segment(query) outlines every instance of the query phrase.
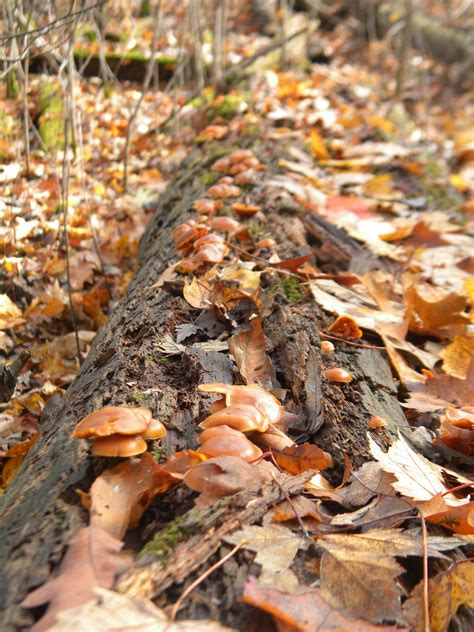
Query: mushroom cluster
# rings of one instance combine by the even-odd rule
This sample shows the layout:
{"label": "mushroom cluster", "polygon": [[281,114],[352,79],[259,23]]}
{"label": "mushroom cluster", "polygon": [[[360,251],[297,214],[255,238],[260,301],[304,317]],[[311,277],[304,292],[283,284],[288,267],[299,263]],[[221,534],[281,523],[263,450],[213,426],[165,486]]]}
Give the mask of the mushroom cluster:
{"label": "mushroom cluster", "polygon": [[84,439],[93,438],[92,451],[96,456],[115,457],[128,457],[140,454],[147,450],[146,440],[152,440],[164,437],[167,431],[162,422],[153,418],[150,410],[143,407],[134,408],[123,406],[109,406],[93,412],[86,416],[77,425],[72,436],[77,439]]}
{"label": "mushroom cluster", "polygon": [[244,433],[253,432],[265,433],[271,425],[279,422],[284,412],[282,405],[273,395],[255,384],[245,386],[239,385],[230,385],[219,383],[212,383],[198,386],[201,392],[220,394],[222,397],[212,404],[210,410],[210,415],[198,426],[205,431],[199,436],[200,451],[214,457],[223,455],[228,456],[238,456],[248,462],[253,461],[262,455],[262,451],[247,438]]}
{"label": "mushroom cluster", "polygon": [[212,171],[229,174],[234,177],[234,184],[246,185],[254,184],[256,180],[256,172],[265,168],[251,150],[242,150],[233,151],[230,155],[217,160],[212,167]]}

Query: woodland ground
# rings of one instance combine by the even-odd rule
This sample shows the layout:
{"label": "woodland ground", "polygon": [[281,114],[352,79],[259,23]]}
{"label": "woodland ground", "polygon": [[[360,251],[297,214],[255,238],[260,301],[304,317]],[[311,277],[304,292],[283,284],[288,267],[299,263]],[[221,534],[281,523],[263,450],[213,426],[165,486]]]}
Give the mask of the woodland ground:
{"label": "woodland ground", "polygon": [[[33,138],[27,174],[22,123],[24,100],[2,98],[0,104],[0,209],[3,216],[0,321],[0,350],[6,361],[23,356],[23,367],[13,382],[3,367],[0,427],[0,487],[3,493],[5,577],[15,588],[4,589],[7,629],[26,628],[32,620],[18,602],[58,571],[63,585],[33,606],[52,601],[42,629],[64,610],[53,630],[88,629],[99,615],[94,592],[75,602],[64,586],[103,586],[106,612],[174,630],[172,607],[187,586],[232,549],[234,556],[184,599],[177,618],[192,620],[188,629],[199,630],[197,619],[206,619],[202,629],[269,629],[327,630],[326,619],[346,630],[433,629],[469,629],[469,607],[474,606],[472,561],[473,511],[469,493],[473,458],[474,136],[472,95],[451,84],[446,68],[411,50],[401,97],[394,97],[398,60],[389,40],[364,42],[343,18],[318,32],[315,62],[303,58],[304,36],[275,50],[231,78],[221,95],[206,87],[193,99],[180,81],[171,92],[158,81],[147,89],[133,125],[125,193],[123,156],[130,114],[142,95],[142,85],[124,80],[104,86],[96,76],[75,80],[75,142],[68,153],[60,146],[46,150]],[[196,424],[205,418],[211,399],[197,390],[198,383],[259,384],[276,395],[291,414],[287,434],[303,448],[285,457],[282,446],[259,443],[279,464],[261,463],[254,480],[231,487],[237,496],[193,510],[196,495],[182,485],[174,488],[160,470],[151,485],[143,472],[169,462],[175,453],[197,448]],[[129,483],[103,531],[85,574],[74,575],[74,566],[58,567],[71,540],[89,521],[87,494],[109,464],[69,436],[77,420],[98,407],[124,404],[149,407],[167,426],[168,436],[116,474]],[[225,228],[222,257],[202,266],[194,265],[192,245],[182,249],[171,230],[195,219],[199,234],[219,232],[218,217],[240,222]],[[224,62],[238,64],[270,41],[244,15],[231,15]],[[32,120],[41,127],[43,75],[30,75],[28,105]],[[144,18],[126,40],[109,44],[115,54],[135,37],[137,56],[150,38],[150,23]],[[172,58],[179,34],[179,17],[170,10],[161,50]],[[223,181],[231,165],[216,162],[232,155],[243,166],[242,148],[252,153],[242,180]],[[149,554],[128,567],[117,554],[131,522],[125,548]],[[353,382],[337,382],[326,371],[337,368],[351,372]],[[103,493],[91,499],[97,513],[112,501]],[[161,611],[125,596],[153,597]],[[111,19],[108,30],[117,34],[124,25]],[[334,354],[323,354],[323,341],[335,344]],[[90,53],[95,42],[79,40]],[[374,415],[383,428],[369,427]],[[80,555],[88,546],[75,539]],[[69,610],[88,602],[90,610]],[[107,568],[92,568],[100,557]],[[219,487],[211,475],[210,494]],[[203,216],[203,198],[212,210]],[[65,193],[64,167],[69,174]]]}

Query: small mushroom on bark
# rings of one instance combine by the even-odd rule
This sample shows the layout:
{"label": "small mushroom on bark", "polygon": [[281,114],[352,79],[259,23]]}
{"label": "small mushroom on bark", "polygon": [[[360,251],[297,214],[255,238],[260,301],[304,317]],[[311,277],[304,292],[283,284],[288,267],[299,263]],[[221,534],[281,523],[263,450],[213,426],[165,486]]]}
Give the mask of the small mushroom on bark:
{"label": "small mushroom on bark", "polygon": [[149,422],[144,432],[140,433],[142,437],[147,440],[155,440],[164,437],[167,433],[166,428],[162,422],[156,419],[152,418]]}
{"label": "small mushroom on bark", "polygon": [[327,380],[335,382],[351,382],[353,378],[351,374],[345,369],[340,367],[338,368],[334,368],[324,371],[324,376]]}

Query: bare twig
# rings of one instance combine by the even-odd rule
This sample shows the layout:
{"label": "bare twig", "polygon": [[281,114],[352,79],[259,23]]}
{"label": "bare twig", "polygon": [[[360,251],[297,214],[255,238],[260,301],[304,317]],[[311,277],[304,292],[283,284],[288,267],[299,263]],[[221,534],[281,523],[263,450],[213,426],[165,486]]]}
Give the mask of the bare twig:
{"label": "bare twig", "polygon": [[174,621],[178,612],[181,607],[183,602],[189,594],[213,572],[219,568],[239,550],[248,540],[243,539],[227,554],[207,570],[188,586],[180,596],[172,608],[170,615],[170,619]]}
{"label": "bare twig", "polygon": [[134,107],[128,120],[127,131],[124,150],[123,166],[124,170],[123,181],[123,190],[125,194],[128,189],[128,168],[130,148],[131,139],[133,131],[134,123],[147,90],[153,77],[156,61],[156,55],[158,36],[160,26],[161,6],[161,0],[158,0],[154,6],[153,13],[153,35],[151,49],[151,53],[146,74],[143,81],[141,94]]}

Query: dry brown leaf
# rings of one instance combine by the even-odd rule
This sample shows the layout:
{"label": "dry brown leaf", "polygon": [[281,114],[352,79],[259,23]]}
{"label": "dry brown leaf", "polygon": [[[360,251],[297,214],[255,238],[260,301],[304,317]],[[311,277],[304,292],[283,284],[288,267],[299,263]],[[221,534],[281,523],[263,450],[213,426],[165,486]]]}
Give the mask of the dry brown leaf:
{"label": "dry brown leaf", "polygon": [[232,456],[220,456],[208,460],[193,467],[186,473],[183,479],[184,483],[192,489],[201,493],[196,501],[196,505],[201,507],[212,503],[224,496],[232,495],[246,488],[254,486],[259,480],[263,483],[270,475],[272,468],[271,464],[264,462],[251,465],[241,458]]}
{"label": "dry brown leaf", "polygon": [[453,342],[443,349],[439,354],[443,361],[443,369],[447,374],[460,379],[465,379],[474,354],[474,337],[458,336],[454,336]]}
{"label": "dry brown leaf", "polygon": [[[448,629],[449,623],[461,605],[474,607],[474,564],[471,560],[452,565],[446,572],[438,574],[430,579],[428,584],[430,628],[431,632],[444,632]],[[424,583],[422,580],[412,592],[410,597],[404,605],[404,613],[412,628],[413,632],[422,632],[426,629],[424,617]]]}
{"label": "dry brown leaf", "polygon": [[54,578],[29,594],[24,600],[21,605],[27,609],[50,603],[43,617],[31,628],[32,632],[42,632],[47,630],[55,621],[58,614],[62,611],[79,606],[86,603],[94,597],[94,591],[96,587],[108,588],[112,586],[116,574],[128,566],[129,560],[118,554],[124,544],[99,528],[90,526],[82,529],[74,535],[59,569],[59,574]]}
{"label": "dry brown leaf", "polygon": [[103,472],[94,482],[90,490],[91,506],[91,525],[99,527],[117,539],[121,540],[129,527],[135,527],[155,494],[154,475],[159,467],[150,453],[145,452],[138,458],[128,460]]}
{"label": "dry brown leaf", "polygon": [[[392,483],[393,488],[405,496],[416,501],[428,501],[438,494],[445,494],[448,490],[443,480],[443,468],[431,462],[413,449],[409,445],[403,437],[399,436],[398,440],[389,448],[388,452],[384,453],[369,435],[368,440],[371,453],[385,471],[394,475],[397,480]],[[443,497],[450,506],[458,506],[465,503],[450,493]]]}
{"label": "dry brown leaf", "polygon": [[295,632],[403,632],[403,630],[394,626],[376,626],[362,620],[349,619],[335,609],[322,597],[320,589],[312,589],[308,588],[299,594],[291,594],[270,587],[266,588],[261,586],[255,577],[250,577],[246,582],[242,599],[247,604],[265,611],[273,616],[278,623],[289,626],[282,629],[290,629]]}
{"label": "dry brown leaf", "polygon": [[471,385],[474,383],[474,357],[471,362],[465,379],[459,379],[451,376],[447,376],[428,378],[424,384],[410,384],[410,396],[408,400],[402,404],[404,407],[416,409],[420,412],[428,412],[443,409],[449,406],[461,407],[474,406],[474,390]]}
{"label": "dry brown leaf", "polygon": [[265,526],[247,525],[242,529],[224,538],[228,543],[237,544],[243,540],[246,540],[242,547],[257,553],[254,562],[262,566],[259,582],[261,586],[273,586],[277,582],[280,587],[290,591],[296,588],[298,584],[296,577],[289,569],[299,548],[306,548],[307,543],[304,537],[300,534],[293,533],[290,529],[277,525],[272,524]]}
{"label": "dry brown leaf", "polygon": [[25,322],[25,321],[22,317],[22,312],[10,298],[7,294],[0,294],[0,329],[5,329],[14,327]]}
{"label": "dry brown leaf", "polygon": [[419,508],[425,517],[427,521],[444,527],[460,535],[470,535],[474,534],[474,501],[455,507],[447,505],[442,495],[438,494],[429,501],[419,504]]}
{"label": "dry brown leaf", "polygon": [[333,607],[349,616],[366,619],[375,623],[387,620],[401,622],[401,590],[395,578],[403,572],[403,567],[397,563],[393,556],[403,547],[398,547],[394,529],[383,531],[375,530],[363,535],[331,535],[317,542],[325,550],[321,562],[321,594]]}
{"label": "dry brown leaf", "polygon": [[407,289],[405,293],[406,314],[409,321],[409,330],[419,334],[441,334],[444,328],[455,325],[467,325],[469,321],[467,314],[463,314],[467,304],[466,298],[459,294],[446,292],[440,289],[425,284],[422,288],[414,285]]}
{"label": "dry brown leaf", "polygon": [[228,340],[229,349],[235,360],[241,376],[246,384],[256,383],[266,389],[271,389],[273,385],[273,380],[275,376],[275,372],[270,359],[266,352],[264,335],[261,318],[257,317],[250,321],[250,329],[234,335]]}
{"label": "dry brown leaf", "polygon": [[288,446],[281,451],[273,450],[274,457],[280,467],[293,474],[298,474],[310,469],[322,471],[333,466],[333,460],[330,454],[324,451],[315,445],[307,443],[298,445]]}
{"label": "dry brown leaf", "polygon": [[219,622],[210,620],[191,620],[170,621],[163,610],[156,607],[153,602],[148,599],[128,596],[100,588],[94,588],[95,598],[80,606],[62,612],[58,615],[56,623],[50,628],[50,632],[101,632],[117,630],[119,632],[138,630],[146,632],[233,632],[230,628],[222,626]]}

